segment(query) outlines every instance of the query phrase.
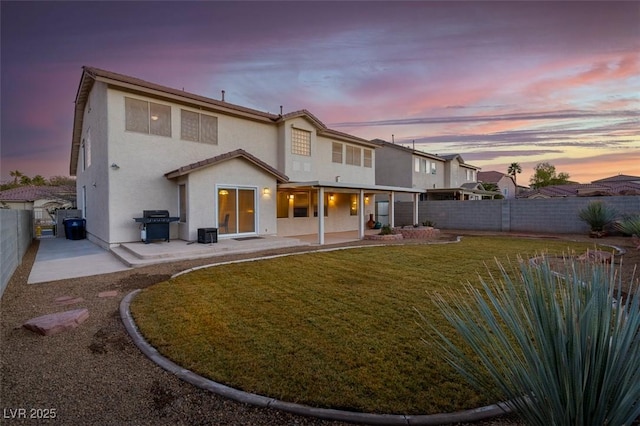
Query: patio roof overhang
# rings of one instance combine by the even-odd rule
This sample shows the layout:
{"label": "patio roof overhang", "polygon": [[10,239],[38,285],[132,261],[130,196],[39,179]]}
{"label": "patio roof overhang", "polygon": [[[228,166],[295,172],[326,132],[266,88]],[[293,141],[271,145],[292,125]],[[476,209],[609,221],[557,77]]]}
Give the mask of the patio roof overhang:
{"label": "patio roof overhang", "polygon": [[381,193],[379,194],[394,192],[417,194],[427,192],[423,189],[391,186],[372,185],[343,182],[323,181],[309,181],[307,182],[289,182],[278,185],[278,189],[300,189],[321,188],[330,189],[336,192],[350,192],[354,190],[362,190],[371,194]]}

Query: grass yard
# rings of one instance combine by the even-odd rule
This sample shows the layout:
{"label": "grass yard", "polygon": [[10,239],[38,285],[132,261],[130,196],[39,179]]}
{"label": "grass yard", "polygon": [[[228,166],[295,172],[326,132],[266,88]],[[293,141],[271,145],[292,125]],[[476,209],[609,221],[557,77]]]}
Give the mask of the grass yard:
{"label": "grass yard", "polygon": [[421,340],[425,335],[418,312],[432,318],[455,339],[453,331],[435,309],[430,294],[457,291],[466,281],[479,286],[478,274],[487,275],[485,264],[496,273],[494,257],[504,263],[520,254],[528,258],[539,252],[561,253],[573,250],[580,254],[594,245],[548,240],[478,237],[465,237],[461,243],[440,245],[394,245],[305,254],[203,269],[145,289],[134,300],[131,307],[132,315],[145,338],[163,354],[177,363],[208,378],[244,390],[288,401],[321,407],[380,413],[429,414],[469,409],[495,402],[476,392],[443,361],[435,349]]}

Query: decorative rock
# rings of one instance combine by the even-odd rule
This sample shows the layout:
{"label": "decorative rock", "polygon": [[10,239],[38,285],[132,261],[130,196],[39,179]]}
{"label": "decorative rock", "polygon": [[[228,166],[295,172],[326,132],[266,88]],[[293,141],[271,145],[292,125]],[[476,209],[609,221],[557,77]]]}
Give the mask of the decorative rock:
{"label": "decorative rock", "polygon": [[82,302],[84,299],[80,297],[76,298],[69,296],[62,296],[55,299],[56,304],[61,305],[68,305]]}
{"label": "decorative rock", "polygon": [[116,290],[110,290],[112,291],[108,291],[100,292],[98,295],[99,298],[115,297],[118,295],[118,291]]}
{"label": "decorative rock", "polygon": [[23,327],[36,333],[47,336],[57,334],[63,331],[75,328],[85,321],[89,316],[89,312],[87,308],[82,308],[69,311],[61,312],[42,316],[31,319],[24,323]]}

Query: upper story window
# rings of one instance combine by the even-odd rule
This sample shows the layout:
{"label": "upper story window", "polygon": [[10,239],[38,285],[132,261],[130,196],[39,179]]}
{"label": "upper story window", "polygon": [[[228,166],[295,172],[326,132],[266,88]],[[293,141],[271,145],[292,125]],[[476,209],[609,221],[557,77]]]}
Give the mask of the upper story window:
{"label": "upper story window", "polygon": [[359,166],[361,165],[361,149],[357,147],[348,145],[346,147],[346,164],[354,165]]}
{"label": "upper story window", "polygon": [[332,145],[332,162],[335,163],[342,163],[343,161],[343,146],[341,143],[333,142]]}
{"label": "upper story window", "polygon": [[217,144],[218,131],[218,121],[216,117],[185,110],[181,110],[181,139],[189,141],[199,142],[211,144]]}
{"label": "upper story window", "polygon": [[436,173],[437,175],[437,163],[435,162],[431,162],[431,174],[435,175]]}
{"label": "upper story window", "polygon": [[420,159],[418,157],[414,157],[414,172],[420,172]]}
{"label": "upper story window", "polygon": [[311,132],[294,128],[292,130],[292,154],[302,155],[307,156],[311,156]]}
{"label": "upper story window", "polygon": [[125,130],[130,131],[161,136],[171,137],[171,107],[169,106],[132,98],[125,97]]}
{"label": "upper story window", "polygon": [[373,167],[372,166],[372,150],[370,149],[363,149],[363,162],[364,167],[369,168]]}
{"label": "upper story window", "polygon": [[474,170],[467,169],[466,172],[466,179],[469,181],[474,181],[475,179],[474,174]]}
{"label": "upper story window", "polygon": [[429,163],[425,158],[421,159],[421,170],[425,173],[429,173]]}

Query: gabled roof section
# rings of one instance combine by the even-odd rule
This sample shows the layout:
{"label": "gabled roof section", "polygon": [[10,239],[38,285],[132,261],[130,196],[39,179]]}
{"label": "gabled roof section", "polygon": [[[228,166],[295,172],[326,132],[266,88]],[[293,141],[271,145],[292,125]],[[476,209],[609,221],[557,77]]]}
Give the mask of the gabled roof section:
{"label": "gabled roof section", "polygon": [[487,183],[492,183],[497,184],[501,179],[505,177],[513,179],[513,177],[504,173],[496,171],[479,171],[477,177],[479,181]]}
{"label": "gabled roof section", "polygon": [[238,149],[233,151],[213,157],[181,167],[177,169],[164,174],[166,178],[171,179],[188,174],[192,172],[224,162],[229,160],[238,158],[243,159],[253,164],[259,168],[272,175],[276,178],[279,183],[285,183],[289,181],[289,178],[268,164],[242,149]]}
{"label": "gabled roof section", "polygon": [[292,112],[280,116],[277,121],[279,123],[295,118],[302,117],[308,120],[316,129],[318,135],[325,136],[331,138],[338,139],[343,141],[365,145],[375,148],[378,145],[365,139],[361,138],[342,132],[328,128],[325,124],[314,115],[306,109],[296,111]]}

